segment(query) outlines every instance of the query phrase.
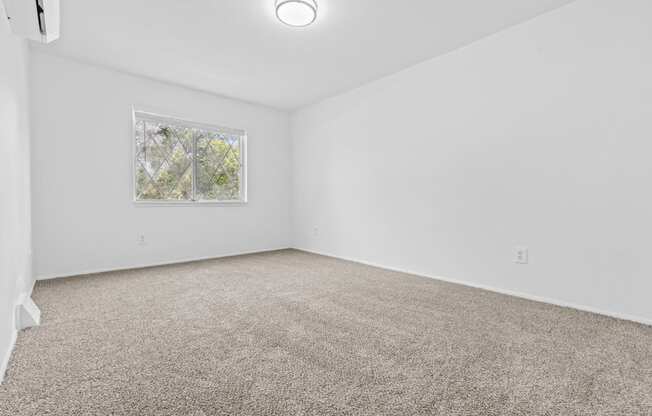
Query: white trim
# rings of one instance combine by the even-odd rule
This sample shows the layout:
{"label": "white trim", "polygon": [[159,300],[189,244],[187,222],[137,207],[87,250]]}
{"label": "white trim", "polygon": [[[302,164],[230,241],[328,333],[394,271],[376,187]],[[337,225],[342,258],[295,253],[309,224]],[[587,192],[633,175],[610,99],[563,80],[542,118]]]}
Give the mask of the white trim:
{"label": "white trim", "polygon": [[168,201],[164,200],[160,201],[152,200],[148,200],[146,201],[133,201],[134,206],[139,207],[144,207],[175,206],[179,207],[190,206],[223,206],[227,207],[232,206],[247,206],[247,201],[208,201],[204,200],[192,201]]}
{"label": "white trim", "polygon": [[41,325],[41,312],[40,310],[31,297],[24,294],[20,299],[15,308],[15,321],[16,330],[20,331]]}
{"label": "white trim", "polygon": [[25,297],[31,298],[36,281],[34,278],[28,291],[21,295],[18,302],[17,301],[12,309],[13,318],[12,321],[13,326],[12,330],[11,339],[8,350],[4,354],[0,363],[0,384],[2,384],[4,380],[5,374],[8,368],[11,357],[17,341],[18,331],[16,325],[16,308],[19,304],[21,299]]}
{"label": "white trim", "polygon": [[29,289],[25,294],[26,297],[31,298],[33,293],[34,288],[36,283],[36,279],[32,279],[32,283]]}
{"label": "white trim", "polygon": [[652,326],[652,318],[648,318],[604,310],[596,308],[565,301],[544,297],[519,292],[461,280],[427,274],[407,269],[396,268],[371,262],[331,254],[319,251],[300,248],[294,248],[297,250],[319,255],[353,262],[392,271],[414,275],[479,289],[524,299],[587,312],[618,319],[642,324]]}
{"label": "white trim", "polygon": [[143,110],[139,107],[134,107],[133,109],[134,113],[134,118],[138,118],[161,123],[177,123],[187,127],[197,128],[197,129],[214,131],[223,134],[235,136],[245,136],[247,131],[240,129],[236,129],[195,121],[173,116],[163,115],[159,113]]}
{"label": "white trim", "polygon": [[10,344],[8,349],[5,353],[4,356],[0,362],[0,384],[2,384],[4,380],[5,374],[8,368],[9,364],[17,339],[17,331],[13,328],[12,332]]}
{"label": "white trim", "polygon": [[179,259],[171,261],[148,263],[144,263],[127,266],[123,266],[111,268],[95,269],[76,272],[70,272],[63,274],[54,274],[39,276],[35,277],[37,281],[49,280],[70,277],[90,275],[110,272],[134,270],[155,267],[170,265],[176,265],[201,261],[227,258],[253,254],[260,254],[290,249],[290,247],[284,246],[282,247],[238,252],[221,255],[201,257]]}

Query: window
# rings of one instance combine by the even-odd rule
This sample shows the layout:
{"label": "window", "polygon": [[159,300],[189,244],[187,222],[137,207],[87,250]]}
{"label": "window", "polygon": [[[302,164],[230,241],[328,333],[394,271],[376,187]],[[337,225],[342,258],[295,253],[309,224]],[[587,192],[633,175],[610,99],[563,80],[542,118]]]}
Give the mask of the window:
{"label": "window", "polygon": [[246,201],[245,154],[246,135],[244,131],[210,126],[170,118],[142,112],[134,112],[134,123],[135,156],[134,165],[134,199],[138,202],[202,202],[241,203]]}

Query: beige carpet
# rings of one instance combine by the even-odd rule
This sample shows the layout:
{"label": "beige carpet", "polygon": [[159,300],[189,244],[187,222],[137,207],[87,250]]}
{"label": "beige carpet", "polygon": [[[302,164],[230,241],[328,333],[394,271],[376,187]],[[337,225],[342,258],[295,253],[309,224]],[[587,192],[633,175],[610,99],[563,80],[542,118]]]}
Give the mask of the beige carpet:
{"label": "beige carpet", "polygon": [[0,387],[0,415],[8,415],[418,415],[652,415],[652,328],[645,326],[296,251],[291,250],[179,265],[80,277],[37,283],[34,296],[43,311],[43,325],[20,334],[5,384]]}

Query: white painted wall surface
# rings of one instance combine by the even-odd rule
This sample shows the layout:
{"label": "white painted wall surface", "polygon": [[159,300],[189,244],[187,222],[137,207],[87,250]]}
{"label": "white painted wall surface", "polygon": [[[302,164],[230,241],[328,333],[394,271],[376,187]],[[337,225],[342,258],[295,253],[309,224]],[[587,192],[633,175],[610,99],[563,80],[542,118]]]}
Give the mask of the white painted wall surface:
{"label": "white painted wall surface", "polygon": [[28,49],[26,43],[11,34],[4,10],[0,1],[0,179],[2,183],[0,187],[0,381],[2,380],[15,338],[15,329],[14,318],[15,306],[21,294],[29,292],[32,286],[31,255],[30,182],[29,154],[30,142],[29,136]]}
{"label": "white painted wall surface", "polygon": [[[34,265],[37,278],[64,276],[103,270],[135,267],[287,247],[289,243],[290,151],[288,114],[277,111],[112,71],[33,51],[31,68],[33,100],[33,183]],[[131,108],[133,104],[156,110],[164,114],[215,125],[244,129],[248,132],[248,204],[241,206],[172,206],[141,207],[131,202],[132,162]],[[140,246],[136,240],[139,234],[145,234],[146,246]]]}
{"label": "white painted wall surface", "polygon": [[[292,116],[294,245],[300,248],[468,283],[652,322],[652,161],[652,3],[648,0],[582,0],[458,50],[303,110]],[[511,261],[513,246],[529,246],[530,265],[516,265]]]}

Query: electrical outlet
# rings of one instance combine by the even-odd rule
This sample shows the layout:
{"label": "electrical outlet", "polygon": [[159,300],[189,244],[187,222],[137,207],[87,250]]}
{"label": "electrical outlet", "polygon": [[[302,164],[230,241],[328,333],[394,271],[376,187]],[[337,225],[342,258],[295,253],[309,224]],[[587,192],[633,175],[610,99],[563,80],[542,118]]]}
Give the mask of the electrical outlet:
{"label": "electrical outlet", "polygon": [[313,236],[318,236],[319,234],[319,229],[316,225],[314,228],[313,226]]}
{"label": "electrical outlet", "polygon": [[527,247],[521,247],[515,247],[514,250],[514,260],[513,258],[514,263],[519,264],[528,264],[529,260],[529,252]]}
{"label": "electrical outlet", "polygon": [[145,235],[142,234],[137,236],[137,244],[141,246],[145,246],[146,244],[146,240]]}

